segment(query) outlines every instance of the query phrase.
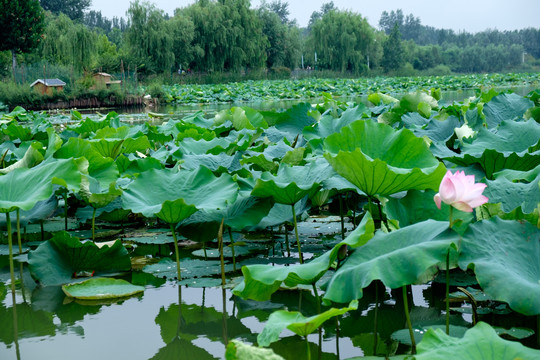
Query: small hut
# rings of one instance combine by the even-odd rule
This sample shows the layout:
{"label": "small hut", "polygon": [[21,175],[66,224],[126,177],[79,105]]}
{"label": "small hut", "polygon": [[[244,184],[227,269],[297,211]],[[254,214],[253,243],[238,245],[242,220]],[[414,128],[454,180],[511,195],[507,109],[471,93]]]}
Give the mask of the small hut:
{"label": "small hut", "polygon": [[64,87],[66,83],[59,79],[37,79],[37,80],[33,82],[30,86],[43,95],[46,94],[51,96],[54,88],[57,91],[63,91]]}
{"label": "small hut", "polygon": [[119,84],[122,82],[119,80],[112,80],[112,75],[103,72],[99,72],[93,75],[94,82],[94,86],[91,87],[94,88],[108,88],[113,84]]}

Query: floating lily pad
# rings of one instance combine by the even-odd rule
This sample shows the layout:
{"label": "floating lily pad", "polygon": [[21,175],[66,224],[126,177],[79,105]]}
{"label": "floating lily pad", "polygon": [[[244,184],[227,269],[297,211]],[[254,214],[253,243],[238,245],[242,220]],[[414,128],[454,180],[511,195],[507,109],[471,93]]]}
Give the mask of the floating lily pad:
{"label": "floating lily pad", "polygon": [[92,278],[79,283],[64,285],[63,284],[62,289],[67,296],[78,299],[85,300],[96,300],[120,298],[134,295],[144,291],[144,287],[134,285],[122,279],[102,278]]}
{"label": "floating lily pad", "polygon": [[[193,250],[192,255],[203,258],[213,258],[220,259],[220,253],[218,249],[206,249],[206,256],[204,248],[194,251]],[[247,248],[235,246],[235,257],[248,255],[250,252]],[[228,247],[224,247],[223,252],[224,258],[233,258],[232,248]]]}
{"label": "floating lily pad", "polygon": [[[212,276],[221,274],[220,261],[207,261],[187,258],[185,259],[181,259],[181,270],[183,279],[195,278],[208,276]],[[169,279],[177,279],[177,274],[176,263],[169,258],[165,258],[154,264],[145,266],[143,269],[144,272],[150,273],[158,277],[165,277]],[[225,271],[229,272],[233,270],[232,264],[225,264]]]}
{"label": "floating lily pad", "polygon": [[[169,233],[162,233],[152,234],[148,236],[139,236],[127,237],[122,240],[126,241],[130,241],[141,244],[151,244],[158,245],[174,243],[174,240],[169,229]],[[180,236],[179,235],[178,242],[186,239]]]}

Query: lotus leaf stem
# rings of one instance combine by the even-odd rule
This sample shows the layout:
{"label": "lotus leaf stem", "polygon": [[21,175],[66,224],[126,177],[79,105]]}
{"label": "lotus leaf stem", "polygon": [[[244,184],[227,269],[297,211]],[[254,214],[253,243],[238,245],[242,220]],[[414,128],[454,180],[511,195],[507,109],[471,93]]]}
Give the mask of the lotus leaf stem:
{"label": "lotus leaf stem", "polygon": [[378,335],[378,318],[379,298],[379,286],[378,282],[375,282],[375,299],[374,320],[374,340],[373,355],[375,356],[377,355]]}
{"label": "lotus leaf stem", "polygon": [[336,316],[335,318],[336,322],[336,358],[339,359],[340,359],[339,340],[340,336],[339,317],[340,316]]}
{"label": "lotus leaf stem", "polygon": [[286,226],[286,224],[284,228],[285,230],[285,238],[286,246],[288,257],[290,257],[290,253],[289,238],[288,231]]}
{"label": "lotus leaf stem", "polygon": [[299,258],[300,264],[303,264],[303,256],[301,251],[301,247],[299,237],[297,224],[296,213],[294,205],[295,204],[291,205],[293,218],[295,232],[298,249],[299,254]]}
{"label": "lotus leaf stem", "polygon": [[411,352],[414,356],[416,353],[416,344],[413,330],[409,312],[408,301],[407,291],[407,287],[406,285],[402,287],[404,310],[411,340]]}
{"label": "lotus leaf stem", "polygon": [[226,281],[225,276],[224,257],[223,252],[223,235],[224,219],[222,219],[218,232],[217,239],[218,237],[218,245],[220,253],[221,272],[222,284],[223,285],[225,285]]}
{"label": "lotus leaf stem", "polygon": [[[11,290],[14,297],[15,291],[15,278],[14,271],[13,252],[13,248],[12,229],[10,216],[9,212],[6,212],[6,220],[8,237],[9,259],[10,276],[11,280]],[[15,305],[15,298],[13,298],[13,302]]]}
{"label": "lotus leaf stem", "polygon": [[307,356],[307,360],[311,360],[311,354],[308,338],[306,334],[305,338],[306,348]]}
{"label": "lotus leaf stem", "polygon": [[339,197],[339,207],[341,223],[341,229],[342,241],[345,237],[344,218],[343,209],[343,200],[341,194]]}
{"label": "lotus leaf stem", "polygon": [[[448,249],[446,257],[446,282],[445,286],[446,294],[446,334],[449,335],[449,328],[450,314],[449,307],[450,309],[449,298],[449,290],[450,278],[449,259],[450,249]],[[449,217],[449,227],[452,228],[453,218],[453,208],[454,207],[450,206]]]}
{"label": "lotus leaf stem", "polygon": [[20,209],[17,209],[16,212],[16,219],[17,233],[17,237],[19,250],[19,254],[22,254],[22,240],[21,236],[20,219]]}
{"label": "lotus leaf stem", "polygon": [[181,272],[179,255],[178,242],[176,233],[175,229],[174,224],[171,223],[170,226],[173,237],[175,249],[176,262],[177,268],[177,275],[178,281],[181,281]]}
{"label": "lotus leaf stem", "polygon": [[457,287],[457,289],[464,293],[469,299],[471,302],[472,309],[473,315],[472,321],[474,326],[476,325],[478,320],[477,307],[477,303],[473,295],[463,287]]}
{"label": "lotus leaf stem", "polygon": [[225,287],[222,287],[222,325],[223,337],[225,346],[227,346],[228,342],[228,331],[227,320],[228,316],[226,306],[226,291]]}
{"label": "lotus leaf stem", "polygon": [[96,208],[93,208],[92,221],[92,239],[94,243],[95,241],[95,222]]}
{"label": "lotus leaf stem", "polygon": [[318,293],[316,284],[314,283],[312,283],[312,287],[314,292],[314,294],[317,304],[317,313],[320,314],[321,312],[321,308],[320,304],[321,304],[320,298]]}
{"label": "lotus leaf stem", "polygon": [[67,196],[67,192],[63,192],[62,194],[64,201],[64,215],[65,231],[68,231],[68,211]]}
{"label": "lotus leaf stem", "polygon": [[449,259],[450,249],[448,249],[446,256],[446,334],[449,335],[449,327],[450,315],[449,292],[450,278]]}
{"label": "lotus leaf stem", "polygon": [[228,230],[231,244],[232,255],[233,261],[233,270],[236,271],[236,265],[235,252],[234,237],[233,239],[232,228],[228,226]]}

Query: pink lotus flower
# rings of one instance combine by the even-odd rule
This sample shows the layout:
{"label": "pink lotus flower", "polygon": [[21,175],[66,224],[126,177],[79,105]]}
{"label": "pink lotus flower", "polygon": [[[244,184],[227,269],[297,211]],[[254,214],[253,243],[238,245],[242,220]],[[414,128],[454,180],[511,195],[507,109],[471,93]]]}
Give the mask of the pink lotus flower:
{"label": "pink lotus flower", "polygon": [[441,209],[441,201],[452,206],[459,210],[466,212],[472,212],[473,209],[489,201],[488,198],[482,195],[483,190],[488,186],[482,183],[475,183],[474,175],[467,175],[462,171],[458,171],[454,174],[450,171],[448,171],[443,178],[440,185],[439,192],[434,196],[434,200],[438,208]]}

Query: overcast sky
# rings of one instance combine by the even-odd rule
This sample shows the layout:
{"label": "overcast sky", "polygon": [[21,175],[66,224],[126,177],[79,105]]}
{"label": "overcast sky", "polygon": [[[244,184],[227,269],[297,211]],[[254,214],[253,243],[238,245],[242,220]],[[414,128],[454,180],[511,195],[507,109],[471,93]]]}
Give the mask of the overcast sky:
{"label": "overcast sky", "polygon": [[[529,27],[540,28],[540,0],[448,0],[444,1],[430,0],[396,0],[360,1],[334,0],[334,4],[340,9],[354,11],[367,18],[371,25],[378,28],[378,22],[383,11],[402,9],[405,15],[412,13],[415,16],[420,18],[422,24],[439,28],[452,29],[456,31],[479,32],[487,29],[510,30],[521,29]],[[298,23],[302,27],[306,26],[313,11],[318,11],[323,3],[329,2],[329,0],[289,0],[290,19],[297,19]],[[101,10],[103,15],[110,18],[114,16],[125,17],[126,10],[129,8],[130,0],[92,0],[92,10]],[[162,0],[150,2],[172,16],[175,8],[184,7],[193,3],[193,0]],[[252,7],[258,7],[261,1],[251,0]]]}

